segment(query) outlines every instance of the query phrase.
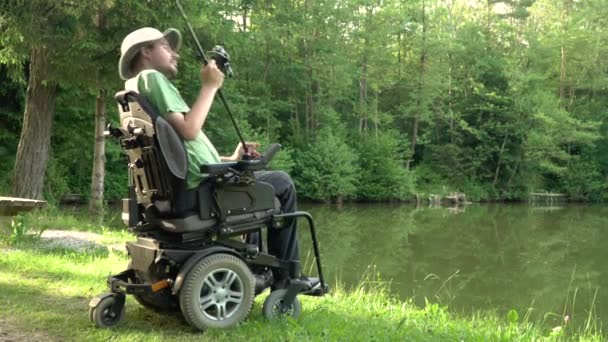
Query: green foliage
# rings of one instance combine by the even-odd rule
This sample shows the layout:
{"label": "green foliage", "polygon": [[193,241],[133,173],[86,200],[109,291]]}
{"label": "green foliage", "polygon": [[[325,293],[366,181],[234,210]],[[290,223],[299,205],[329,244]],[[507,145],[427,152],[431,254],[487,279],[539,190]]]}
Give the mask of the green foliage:
{"label": "green foliage", "polygon": [[315,200],[329,201],[335,199],[339,201],[352,197],[355,193],[358,180],[359,169],[357,163],[357,155],[342,136],[335,133],[328,129],[323,129],[318,135],[314,142],[305,149],[301,148],[296,152],[294,176],[299,193],[304,197]]}
{"label": "green foliage", "polygon": [[[356,2],[231,2],[183,0],[189,18],[205,49],[222,43],[230,53],[236,77],[225,81],[224,92],[247,140],[281,143],[284,147],[271,167],[291,171],[303,195],[312,199],[405,200],[420,192],[464,191],[471,200],[522,200],[533,190],[565,191],[574,200],[602,200],[608,174],[607,74],[608,22],[603,1],[557,2],[548,0],[462,3],[433,0],[424,1],[368,3]],[[10,0],[0,5],[0,154],[0,192],[7,192],[22,123],[30,49],[43,43],[51,50],[52,75],[47,78],[60,86],[53,125],[52,151],[46,188],[50,197],[61,198],[61,191],[88,195],[90,190],[93,144],[94,98],[100,88],[112,93],[122,88],[116,69],[120,41],[127,33],[142,26],[177,27],[184,35],[179,74],[174,82],[189,104],[198,96],[200,63],[195,57],[187,30],[172,1],[98,0],[78,3]],[[216,101],[204,129],[222,154],[231,154],[238,139],[221,105]],[[126,172],[119,148],[106,142],[106,199],[124,197]],[[112,99],[108,97],[108,118],[114,118]],[[329,160],[341,154],[346,167]]]}
{"label": "green foliage", "polygon": [[27,223],[23,216],[16,216],[12,218],[11,227],[11,233],[6,242],[10,245],[18,245],[22,243],[26,240],[27,236]]}
{"label": "green foliage", "polygon": [[582,157],[577,156],[573,157],[561,179],[565,192],[569,194],[571,200],[580,201],[601,201],[607,199],[602,197],[605,193],[608,185],[601,175],[600,169],[592,157],[583,155]]}
{"label": "green foliage", "polygon": [[359,151],[359,167],[361,171],[357,190],[358,198],[374,201],[399,200],[411,199],[414,192],[414,187],[415,179],[412,173],[405,170],[403,166],[404,162],[403,154],[399,154],[399,141],[390,132],[355,139],[358,153]]}
{"label": "green foliage", "polygon": [[516,324],[519,319],[519,316],[516,310],[514,309],[510,309],[507,315],[507,319],[510,324]]}
{"label": "green foliage", "polygon": [[57,204],[63,195],[71,192],[68,183],[69,177],[72,176],[69,167],[58,162],[59,161],[51,156],[46,172],[47,179],[45,183],[45,199],[52,204]]}
{"label": "green foliage", "polygon": [[6,80],[0,83],[0,161],[0,194],[8,193],[12,174],[12,168],[14,164],[14,160],[17,150],[17,145],[19,138],[19,127],[21,127],[24,92],[17,82],[11,79],[8,74],[9,69],[0,64],[0,79]]}

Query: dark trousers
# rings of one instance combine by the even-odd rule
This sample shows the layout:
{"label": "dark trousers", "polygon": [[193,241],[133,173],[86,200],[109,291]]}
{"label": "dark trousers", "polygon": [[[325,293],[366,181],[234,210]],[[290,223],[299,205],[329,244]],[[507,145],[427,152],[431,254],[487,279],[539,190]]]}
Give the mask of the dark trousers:
{"label": "dark trousers", "polygon": [[[289,261],[299,261],[299,253],[297,235],[296,218],[286,219],[284,226],[278,229],[272,227],[268,229],[267,241],[269,254],[273,255],[281,259]],[[256,180],[262,182],[270,184],[274,188],[275,196],[280,200],[281,208],[283,213],[293,212],[297,211],[297,198],[295,186],[292,180],[288,174],[282,171],[259,171],[255,173]],[[289,276],[285,274],[275,276],[282,278]]]}

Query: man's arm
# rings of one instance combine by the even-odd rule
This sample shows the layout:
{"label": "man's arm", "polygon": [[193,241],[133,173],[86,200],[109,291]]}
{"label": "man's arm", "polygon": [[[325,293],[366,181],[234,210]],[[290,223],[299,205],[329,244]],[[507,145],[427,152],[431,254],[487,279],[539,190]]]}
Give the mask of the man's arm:
{"label": "man's arm", "polygon": [[214,60],[211,60],[205,67],[201,68],[201,78],[203,85],[196,100],[188,113],[184,114],[172,112],[167,115],[167,119],[184,140],[192,140],[196,138],[203,126],[212,104],[215,94],[222,85],[224,77],[223,73],[217,68]]}

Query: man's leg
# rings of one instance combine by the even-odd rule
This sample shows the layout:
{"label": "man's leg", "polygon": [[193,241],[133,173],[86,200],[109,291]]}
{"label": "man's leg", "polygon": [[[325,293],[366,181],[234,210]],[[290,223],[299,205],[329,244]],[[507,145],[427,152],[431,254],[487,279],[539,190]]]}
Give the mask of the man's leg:
{"label": "man's leg", "polygon": [[[283,227],[278,229],[274,228],[269,228],[268,233],[268,253],[281,259],[291,261],[299,261],[299,255],[296,224],[296,218],[286,219]],[[285,213],[297,211],[297,198],[295,186],[291,178],[287,173],[280,171],[260,171],[255,173],[255,177],[259,181],[270,184],[275,189],[275,196],[280,200],[282,211]],[[288,277],[288,273],[274,276],[283,279]]]}

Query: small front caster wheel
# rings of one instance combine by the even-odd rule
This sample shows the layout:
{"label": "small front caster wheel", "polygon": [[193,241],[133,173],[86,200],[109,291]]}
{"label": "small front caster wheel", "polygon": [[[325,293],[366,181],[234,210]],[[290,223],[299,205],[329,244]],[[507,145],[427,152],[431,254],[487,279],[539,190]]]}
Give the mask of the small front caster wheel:
{"label": "small front caster wheel", "polygon": [[284,300],[283,300],[287,292],[287,289],[282,289],[271,292],[269,296],[266,299],[263,305],[263,313],[266,318],[270,320],[280,319],[285,317],[290,316],[295,319],[300,316],[301,310],[301,304],[297,296],[290,305],[285,305]]}
{"label": "small front caster wheel", "polygon": [[99,328],[107,328],[112,327],[119,323],[124,316],[125,309],[124,300],[124,295],[120,295],[112,293],[101,295],[92,299],[89,305],[89,316],[92,322]]}

